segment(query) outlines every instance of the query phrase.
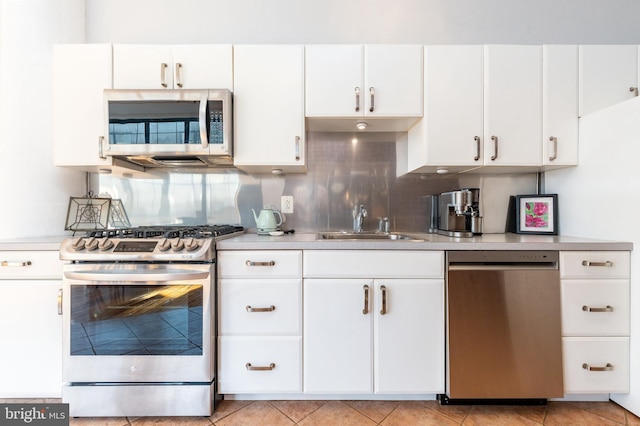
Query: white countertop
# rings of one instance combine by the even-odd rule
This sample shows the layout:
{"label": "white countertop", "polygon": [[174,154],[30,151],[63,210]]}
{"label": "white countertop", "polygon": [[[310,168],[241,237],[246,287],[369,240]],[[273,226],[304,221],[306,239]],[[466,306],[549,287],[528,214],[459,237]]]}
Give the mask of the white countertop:
{"label": "white countertop", "polygon": [[60,243],[70,235],[62,235],[60,236],[41,237],[25,238],[21,238],[0,240],[0,251],[56,251],[60,249]]}
{"label": "white countertop", "polygon": [[302,233],[286,234],[282,236],[268,236],[249,233],[217,242],[217,250],[292,249],[314,250],[323,249],[375,249],[384,250],[388,249],[409,250],[555,250],[632,250],[633,244],[629,242],[610,241],[561,236],[510,234],[486,234],[470,238],[453,238],[429,233],[399,232],[403,234],[422,239],[422,241],[410,240],[318,240],[315,233]]}

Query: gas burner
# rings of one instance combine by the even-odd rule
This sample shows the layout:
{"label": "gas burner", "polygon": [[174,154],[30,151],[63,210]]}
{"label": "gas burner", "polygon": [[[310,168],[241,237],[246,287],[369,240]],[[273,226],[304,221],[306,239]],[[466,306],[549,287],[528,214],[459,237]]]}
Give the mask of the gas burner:
{"label": "gas burner", "polygon": [[178,238],[193,238],[198,239],[219,237],[244,231],[243,226],[223,225],[206,225],[190,226],[168,225],[166,226],[144,226],[129,228],[98,230],[89,231],[86,237],[101,238],[118,238],[122,239],[129,238],[145,239],[158,238],[165,238],[169,239]]}

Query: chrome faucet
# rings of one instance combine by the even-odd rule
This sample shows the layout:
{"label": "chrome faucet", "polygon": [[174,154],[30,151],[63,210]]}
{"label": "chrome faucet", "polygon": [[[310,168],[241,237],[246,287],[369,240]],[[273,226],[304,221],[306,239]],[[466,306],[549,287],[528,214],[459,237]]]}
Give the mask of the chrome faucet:
{"label": "chrome faucet", "polygon": [[357,232],[361,232],[364,218],[368,217],[368,213],[363,205],[355,205],[352,212],[353,220],[353,231]]}

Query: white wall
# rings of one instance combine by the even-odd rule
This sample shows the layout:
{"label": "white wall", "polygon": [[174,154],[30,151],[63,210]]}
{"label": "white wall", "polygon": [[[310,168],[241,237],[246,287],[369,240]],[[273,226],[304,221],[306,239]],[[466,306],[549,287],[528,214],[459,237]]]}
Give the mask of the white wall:
{"label": "white wall", "polygon": [[640,43],[640,2],[636,0],[157,0],[86,0],[87,14],[87,41],[94,42],[140,43],[388,43],[480,44],[501,43],[530,44],[557,43]]}
{"label": "white wall", "polygon": [[51,108],[52,104],[51,69],[51,43],[84,42],[84,0],[1,0],[0,7],[0,238],[9,238],[60,235],[64,234],[65,219],[69,196],[84,195],[84,174],[53,167]]}

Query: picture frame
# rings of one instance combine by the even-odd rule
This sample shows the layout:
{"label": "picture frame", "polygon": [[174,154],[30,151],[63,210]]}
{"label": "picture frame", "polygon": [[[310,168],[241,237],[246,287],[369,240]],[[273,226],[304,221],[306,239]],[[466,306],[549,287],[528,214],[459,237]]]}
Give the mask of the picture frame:
{"label": "picture frame", "polygon": [[516,234],[525,234],[558,235],[558,194],[534,194],[532,195],[518,195],[515,197],[516,223]]}
{"label": "picture frame", "polygon": [[79,197],[70,197],[66,221],[65,230],[78,231],[86,231],[106,229],[108,225],[111,202],[111,198]]}

